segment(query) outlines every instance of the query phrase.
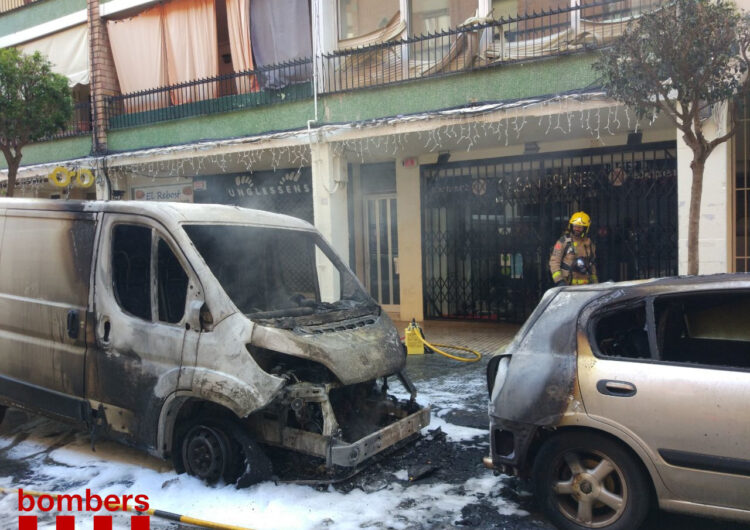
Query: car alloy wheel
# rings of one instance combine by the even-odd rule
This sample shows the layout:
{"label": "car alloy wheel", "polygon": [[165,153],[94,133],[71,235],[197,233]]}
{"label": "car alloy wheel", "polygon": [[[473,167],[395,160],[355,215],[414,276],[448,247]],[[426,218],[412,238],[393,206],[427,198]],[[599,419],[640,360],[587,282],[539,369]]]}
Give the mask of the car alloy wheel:
{"label": "car alloy wheel", "polygon": [[642,522],[648,510],[650,491],[639,464],[622,446],[607,438],[596,434],[569,433],[552,438],[543,445],[536,458],[533,472],[537,495],[545,511],[559,527],[571,529],[623,529],[637,528]]}

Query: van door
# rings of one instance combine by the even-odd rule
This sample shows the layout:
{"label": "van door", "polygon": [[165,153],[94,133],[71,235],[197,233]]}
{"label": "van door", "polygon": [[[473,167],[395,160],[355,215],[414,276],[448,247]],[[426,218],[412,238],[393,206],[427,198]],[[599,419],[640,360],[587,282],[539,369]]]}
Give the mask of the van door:
{"label": "van door", "polygon": [[89,301],[95,220],[92,213],[8,209],[2,226],[2,250],[0,257],[0,345],[0,393],[12,402],[64,419],[85,420],[86,410],[84,400],[84,359],[86,351],[86,318]]}
{"label": "van door", "polygon": [[[745,317],[750,309],[750,293],[735,292],[695,293],[657,297],[652,305],[643,302],[611,312],[596,320],[589,334],[596,357],[595,363],[579,356],[579,375],[584,406],[591,417],[623,430],[647,447],[662,479],[676,500],[747,509],[750,486],[750,461],[747,450],[750,445],[750,427],[747,421],[747,404],[750,400],[750,330]],[[653,318],[646,317],[653,307]]]}
{"label": "van door", "polygon": [[177,389],[183,353],[194,359],[195,352],[184,352],[186,343],[194,350],[199,332],[197,317],[186,309],[194,306],[200,291],[196,276],[173,239],[159,223],[143,217],[108,214],[104,216],[95,284],[95,329],[96,345],[87,359],[87,396],[98,411],[97,419],[114,432],[148,447],[155,446],[158,417],[164,400]]}

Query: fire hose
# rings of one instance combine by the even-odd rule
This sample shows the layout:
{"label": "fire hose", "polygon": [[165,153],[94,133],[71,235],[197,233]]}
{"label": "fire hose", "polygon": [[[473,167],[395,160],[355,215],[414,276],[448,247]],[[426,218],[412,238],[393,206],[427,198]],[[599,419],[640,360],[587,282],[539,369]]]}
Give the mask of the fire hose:
{"label": "fire hose", "polygon": [[[405,342],[408,354],[412,353],[416,354],[425,352],[423,348],[415,348],[414,346],[420,344],[430,350],[451,359],[463,362],[476,362],[481,360],[481,355],[478,351],[468,348],[460,346],[445,344],[429,343],[425,338],[421,328],[413,318],[412,321],[407,327],[405,331]],[[471,353],[474,357],[468,357],[453,355],[438,348],[438,347],[464,351]]]}

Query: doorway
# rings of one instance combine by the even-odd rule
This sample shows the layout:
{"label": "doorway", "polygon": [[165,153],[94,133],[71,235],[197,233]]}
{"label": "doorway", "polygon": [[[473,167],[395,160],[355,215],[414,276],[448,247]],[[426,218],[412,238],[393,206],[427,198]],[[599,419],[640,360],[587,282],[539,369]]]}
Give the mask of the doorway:
{"label": "doorway", "polygon": [[364,196],[365,275],[365,282],[369,293],[383,308],[387,312],[398,312],[400,303],[398,257],[397,211],[396,207],[397,203],[396,193],[390,194],[370,194]]}

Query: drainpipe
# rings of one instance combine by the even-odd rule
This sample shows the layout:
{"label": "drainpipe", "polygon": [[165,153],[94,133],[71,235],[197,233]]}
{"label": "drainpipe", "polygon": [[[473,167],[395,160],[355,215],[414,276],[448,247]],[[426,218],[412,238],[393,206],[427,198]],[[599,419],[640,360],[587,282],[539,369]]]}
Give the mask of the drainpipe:
{"label": "drainpipe", "polygon": [[313,12],[313,18],[314,38],[312,39],[313,55],[312,61],[313,63],[313,81],[314,103],[314,118],[307,121],[308,138],[312,157],[312,143],[311,123],[318,123],[318,59],[319,27],[320,11],[319,0],[312,2]]}

